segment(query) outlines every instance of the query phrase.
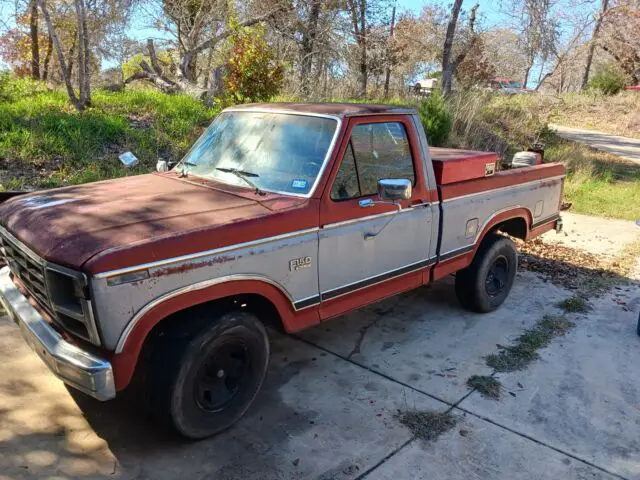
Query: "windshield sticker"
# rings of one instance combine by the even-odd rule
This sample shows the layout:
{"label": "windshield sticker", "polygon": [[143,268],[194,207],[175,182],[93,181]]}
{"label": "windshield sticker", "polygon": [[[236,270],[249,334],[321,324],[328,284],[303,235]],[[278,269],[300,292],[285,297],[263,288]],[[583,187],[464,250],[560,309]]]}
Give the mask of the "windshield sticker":
{"label": "windshield sticker", "polygon": [[292,188],[297,189],[306,189],[308,184],[306,180],[300,179],[296,179],[292,181],[291,186]]}

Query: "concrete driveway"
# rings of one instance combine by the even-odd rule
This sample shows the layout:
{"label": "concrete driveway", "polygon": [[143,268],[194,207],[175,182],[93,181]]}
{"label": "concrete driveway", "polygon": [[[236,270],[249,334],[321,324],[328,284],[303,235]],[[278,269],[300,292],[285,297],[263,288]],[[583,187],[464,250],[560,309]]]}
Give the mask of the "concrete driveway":
{"label": "concrete driveway", "polygon": [[[538,274],[521,270],[509,300],[499,311],[486,315],[467,313],[457,305],[451,279],[387,300],[293,336],[273,335],[273,351],[268,379],[257,403],[237,426],[215,438],[195,443],[184,443],[156,425],[134,398],[124,397],[103,405],[63,387],[24,344],[15,326],[0,318],[0,479],[46,478],[203,479],[509,479],[640,479],[640,338],[635,335],[635,324],[640,308],[640,284],[621,285],[602,297],[590,299],[594,309],[587,314],[567,314],[576,327],[539,352],[540,358],[523,371],[494,374],[503,384],[501,400],[488,399],[465,385],[471,375],[493,375],[484,359],[537,323],[543,315],[561,313],[556,303],[574,294]],[[397,413],[410,410],[453,413],[457,425],[429,443],[416,437],[397,418]],[[631,241],[637,241],[640,230],[630,222],[614,227]],[[566,242],[594,228],[581,229],[580,217],[574,217]],[[606,236],[609,220],[597,220],[597,232]]]}
{"label": "concrete driveway", "polygon": [[631,138],[619,136],[597,131],[580,129],[551,124],[548,126],[557,133],[561,137],[576,142],[582,143],[598,150],[618,156],[626,160],[640,164],[640,139]]}

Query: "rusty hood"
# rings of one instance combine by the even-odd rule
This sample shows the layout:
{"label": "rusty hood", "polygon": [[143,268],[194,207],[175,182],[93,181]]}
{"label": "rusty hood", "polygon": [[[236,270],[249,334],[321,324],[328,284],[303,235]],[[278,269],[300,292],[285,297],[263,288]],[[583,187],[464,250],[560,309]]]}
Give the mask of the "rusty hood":
{"label": "rusty hood", "polygon": [[[233,225],[244,220],[261,218],[296,205],[303,199],[273,195],[261,197],[246,189],[228,189],[217,187],[206,181],[178,179],[175,174],[148,174],[18,196],[0,204],[0,223],[16,237],[48,261],[72,267],[79,267],[98,254],[134,249],[139,260],[154,260],[200,248],[223,245],[235,241],[233,234],[211,237],[210,245],[197,245],[189,240],[188,232],[210,231],[216,227]],[[161,243],[182,239],[177,251],[163,248]],[[108,263],[121,264],[121,260]]]}

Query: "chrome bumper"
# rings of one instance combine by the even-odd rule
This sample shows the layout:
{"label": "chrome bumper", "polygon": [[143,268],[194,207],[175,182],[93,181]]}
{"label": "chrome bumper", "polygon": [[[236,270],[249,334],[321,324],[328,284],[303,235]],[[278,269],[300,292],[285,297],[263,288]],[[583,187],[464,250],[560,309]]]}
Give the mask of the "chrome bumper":
{"label": "chrome bumper", "polygon": [[12,281],[8,266],[0,269],[0,300],[10,318],[18,324],[26,341],[57,377],[67,384],[99,400],[104,401],[114,398],[116,394],[113,373],[110,362],[96,356],[64,340],[58,332],[51,327],[18,289]]}

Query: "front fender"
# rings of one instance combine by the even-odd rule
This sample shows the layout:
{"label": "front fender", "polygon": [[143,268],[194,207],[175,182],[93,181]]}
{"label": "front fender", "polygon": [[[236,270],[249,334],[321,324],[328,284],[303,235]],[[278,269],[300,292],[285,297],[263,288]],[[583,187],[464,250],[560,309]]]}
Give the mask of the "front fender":
{"label": "front fender", "polygon": [[244,294],[260,295],[271,302],[278,312],[285,332],[294,332],[318,323],[319,319],[317,308],[309,308],[296,311],[292,301],[283,288],[270,279],[238,276],[230,279],[217,279],[203,282],[178,289],[154,300],[139,311],[126,326],[111,357],[114,372],[116,389],[121,391],[130,383],[144,343],[150,333],[160,322],[173,314],[191,307],[205,303]]}

